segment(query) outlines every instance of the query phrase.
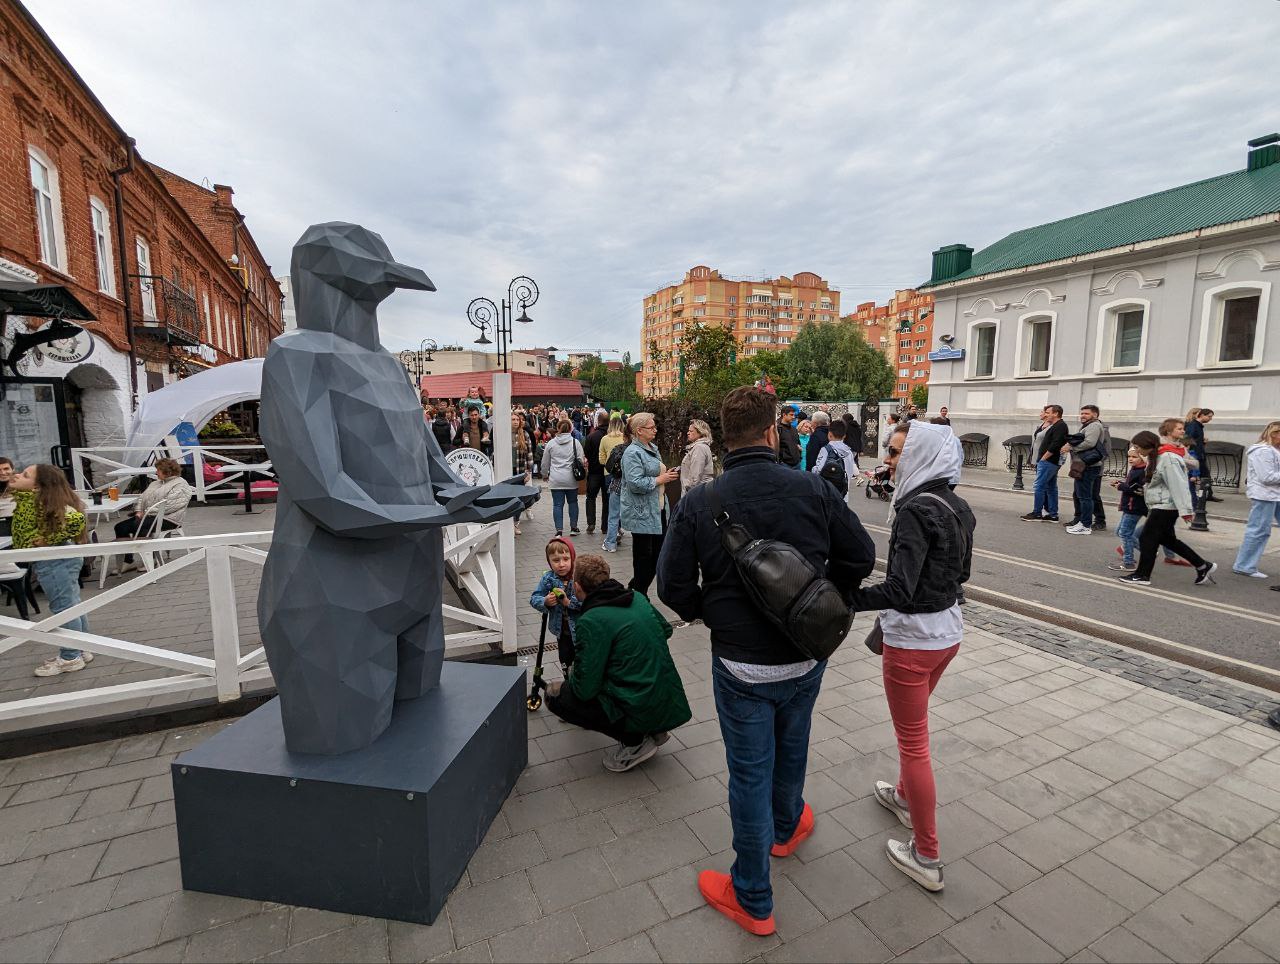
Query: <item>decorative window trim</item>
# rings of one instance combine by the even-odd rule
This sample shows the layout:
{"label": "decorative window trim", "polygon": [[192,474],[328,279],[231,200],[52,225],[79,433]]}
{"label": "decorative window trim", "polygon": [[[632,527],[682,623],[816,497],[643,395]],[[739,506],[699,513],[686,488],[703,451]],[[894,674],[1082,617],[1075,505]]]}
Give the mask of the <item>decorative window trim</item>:
{"label": "decorative window trim", "polygon": [[1092,293],[1099,296],[1114,294],[1121,282],[1128,279],[1134,279],[1140,289],[1151,289],[1161,286],[1164,282],[1164,277],[1157,277],[1147,278],[1138,268],[1126,268],[1115,273],[1106,284],[1091,289]]}
{"label": "decorative window trim", "polygon": [[[1057,328],[1057,311],[1036,310],[1019,315],[1016,342],[1016,366],[1015,377],[1021,379],[1032,379],[1051,378],[1053,374]],[[1031,371],[1029,367],[1029,353],[1031,349],[1031,340],[1027,335],[1031,322],[1046,320],[1050,326],[1048,364],[1047,371]]]}
{"label": "decorative window trim", "polygon": [[[1268,315],[1271,282],[1238,281],[1229,282],[1206,289],[1203,299],[1197,367],[1203,369],[1255,368],[1262,362]],[[1254,347],[1252,358],[1236,361],[1218,361],[1210,359],[1211,347],[1216,348],[1220,338],[1223,306],[1228,295],[1235,292],[1255,292],[1259,295],[1258,318],[1255,328]]]}
{"label": "decorative window trim", "polygon": [[963,315],[967,317],[973,317],[977,314],[978,306],[984,301],[991,305],[992,310],[996,312],[1002,312],[1008,309],[1009,304],[997,304],[994,300],[987,296],[981,296],[974,300],[967,309],[963,310]]}
{"label": "decorative window trim", "polygon": [[1248,248],[1233,251],[1223,255],[1212,269],[1198,272],[1196,277],[1201,280],[1213,280],[1225,278],[1229,269],[1237,260],[1249,260],[1253,262],[1259,271],[1268,271],[1280,269],[1280,259],[1270,259],[1260,250],[1256,248]]}
{"label": "decorative window trim", "polygon": [[[102,200],[92,194],[89,199],[91,227],[94,244],[94,254],[98,277],[98,291],[115,297],[115,275],[112,244],[110,213]],[[95,212],[101,216],[103,228],[101,249],[99,245],[97,227],[93,222],[93,216]]]}
{"label": "decorative window trim", "polygon": [[[1151,304],[1148,299],[1128,297],[1107,302],[1099,307],[1095,325],[1095,353],[1094,374],[1132,374],[1144,371],[1146,353],[1151,325]],[[1117,317],[1121,309],[1129,306],[1142,308],[1144,314],[1143,329],[1138,365],[1117,367],[1110,365],[1109,360],[1114,358],[1114,353]]]}
{"label": "decorative window trim", "polygon": [[[48,174],[53,238],[53,260],[44,259],[44,240],[40,239],[41,262],[64,275],[68,275],[68,261],[62,201],[60,190],[60,176],[58,168],[45,153],[33,145],[28,145],[28,189],[34,192],[35,186],[31,179],[30,163],[33,159],[44,168]],[[38,229],[40,218],[40,211],[36,210],[36,223]]]}
{"label": "decorative window trim", "polygon": [[1033,296],[1037,294],[1042,294],[1047,298],[1047,303],[1052,304],[1062,303],[1066,298],[1066,294],[1055,295],[1048,287],[1033,287],[1026,292],[1019,301],[1011,304],[1008,307],[1023,309],[1029,308]]}
{"label": "decorative window trim", "polygon": [[[965,380],[991,380],[995,378],[998,365],[999,334],[1000,320],[993,318],[984,318],[970,322],[967,327],[965,343],[967,347],[966,356]],[[994,330],[994,338],[992,360],[992,370],[990,374],[982,375],[974,373],[978,358],[976,342],[977,329],[991,326]]]}

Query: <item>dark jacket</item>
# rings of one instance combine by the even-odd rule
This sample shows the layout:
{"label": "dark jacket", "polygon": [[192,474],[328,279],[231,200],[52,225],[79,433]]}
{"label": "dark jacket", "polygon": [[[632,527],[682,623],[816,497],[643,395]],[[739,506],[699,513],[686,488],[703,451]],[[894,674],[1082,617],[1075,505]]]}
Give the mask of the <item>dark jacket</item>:
{"label": "dark jacket", "polygon": [[431,423],[431,430],[443,453],[449,453],[453,447],[453,429],[449,421],[441,413]]}
{"label": "dark jacket", "polygon": [[1069,432],[1066,421],[1061,419],[1039,435],[1039,443],[1035,455],[1035,462],[1039,462],[1047,450],[1053,453],[1052,464],[1061,464],[1060,448],[1067,443]]}
{"label": "dark jacket", "polygon": [[829,443],[829,426],[815,426],[812,431],[806,447],[806,458],[805,465],[811,470],[817,462],[819,452]]}
{"label": "dark jacket", "polygon": [[1185,422],[1185,432],[1184,445],[1195,459],[1200,463],[1200,472],[1204,474],[1205,456],[1205,440],[1204,425],[1197,418]]}
{"label": "dark jacket", "polygon": [[742,583],[731,558],[724,551],[708,505],[707,492],[714,486],[727,513],[756,537],[783,539],[798,549],[843,592],[850,593],[874,568],[875,546],[858,519],[831,485],[813,473],[800,473],[778,463],[771,449],[761,446],[735,450],[724,459],[724,472],[716,482],[695,488],[677,503],[658,561],[657,582],[659,598],[686,620],[702,618],[710,630],[713,656],[765,666],[802,661],[805,657],[771,621],[756,608]]}
{"label": "dark jacket", "polygon": [[1145,466],[1136,468],[1130,468],[1125,478],[1117,486],[1121,494],[1119,508],[1121,513],[1145,516],[1148,512],[1144,492],[1146,477]]}
{"label": "dark jacket", "polygon": [[[897,506],[889,544],[886,577],[883,582],[854,592],[852,604],[856,611],[892,609],[905,613],[928,613],[945,611],[957,602],[962,586],[970,577],[972,557],[972,537],[977,522],[967,503],[950,490],[947,479],[939,479],[922,486]],[[956,514],[934,499],[924,493],[943,498]]]}
{"label": "dark jacket", "polygon": [[688,722],[692,714],[667,643],[673,629],[643,596],[611,579],[604,582],[586,597],[576,628],[577,655],[567,683],[575,696],[583,701],[597,700],[609,718],[615,722],[624,720],[629,731],[652,733],[668,731]]}
{"label": "dark jacket", "polygon": [[846,424],[846,435],[845,442],[856,456],[863,454],[863,440],[861,427],[856,419],[851,416],[846,416],[844,420]]}
{"label": "dark jacket", "polygon": [[588,475],[603,475],[604,471],[599,459],[600,442],[607,433],[607,429],[598,427],[587,435],[583,446],[587,461]]}
{"label": "dark jacket", "polygon": [[779,421],[777,427],[779,438],[779,460],[782,464],[792,467],[798,467],[801,460],[799,437],[798,432],[794,424],[787,424]]}

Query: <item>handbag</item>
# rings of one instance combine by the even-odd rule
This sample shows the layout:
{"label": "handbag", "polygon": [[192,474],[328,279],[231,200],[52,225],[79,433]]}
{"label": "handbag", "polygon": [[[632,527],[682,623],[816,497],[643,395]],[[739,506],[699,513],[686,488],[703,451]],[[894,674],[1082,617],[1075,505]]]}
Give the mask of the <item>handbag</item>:
{"label": "handbag", "polygon": [[1084,461],[1076,455],[1072,455],[1068,474],[1071,479],[1078,480],[1083,476],[1086,466]]}
{"label": "handbag", "polygon": [[583,462],[585,455],[578,457],[582,450],[575,439],[574,444],[574,456],[572,464],[572,476],[575,481],[581,481],[586,479],[587,475],[587,469]]}
{"label": "handbag", "polygon": [[724,509],[717,490],[721,480],[706,484],[708,500],[722,546],[733,561],[744,586],[756,607],[785,634],[791,643],[808,658],[821,661],[830,657],[848,635],[853,615],[838,588],[828,579],[795,547],[779,540],[754,538],[742,524],[733,522]]}
{"label": "handbag", "polygon": [[871,629],[864,640],[865,645],[874,655],[882,655],[884,647],[884,638],[880,618],[878,614]]}

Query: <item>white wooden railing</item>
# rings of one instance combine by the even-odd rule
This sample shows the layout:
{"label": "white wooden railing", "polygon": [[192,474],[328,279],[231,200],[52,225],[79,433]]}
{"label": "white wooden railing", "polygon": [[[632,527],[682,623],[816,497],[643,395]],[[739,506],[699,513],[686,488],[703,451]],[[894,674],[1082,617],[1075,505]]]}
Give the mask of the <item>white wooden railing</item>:
{"label": "white wooden railing", "polygon": [[[0,702],[0,721],[34,721],[44,716],[79,710],[78,716],[91,718],[98,707],[106,714],[120,709],[119,704],[179,693],[190,693],[194,699],[214,695],[221,703],[239,698],[245,685],[271,678],[261,645],[242,656],[236,590],[231,571],[232,558],[260,566],[265,562],[271,531],[112,542],[0,552],[0,560],[23,563],[58,558],[95,558],[103,566],[116,554],[166,553],[170,558],[152,569],[93,596],[71,608],[32,622],[0,614],[0,656],[26,642],[70,648],[177,672],[161,678],[72,690],[59,689],[53,680],[41,685],[38,696]],[[66,621],[92,613],[202,563],[206,573],[210,605],[211,656],[198,655],[93,633],[64,629]],[[514,598],[514,558],[501,558],[502,528],[512,526],[510,521],[480,526],[458,526],[446,530],[445,561],[480,608],[476,612],[445,604],[444,615],[471,628],[446,635],[446,655],[497,643],[506,654],[516,652],[515,615],[506,601]]]}
{"label": "white wooden railing", "polygon": [[[209,494],[233,494],[241,484],[243,473],[236,467],[248,464],[261,464],[267,460],[266,447],[261,444],[163,445],[153,447],[102,446],[71,449],[72,469],[75,486],[80,491],[103,491],[114,484],[124,488],[130,476],[111,476],[111,472],[139,473],[140,466],[150,465],[158,458],[170,457],[182,461],[191,456],[194,475],[194,493],[198,502],[206,502]],[[222,470],[221,478],[206,483],[204,469],[206,464]],[[271,476],[271,471],[255,470],[258,475]],[[91,475],[95,480],[91,486],[88,482]]]}

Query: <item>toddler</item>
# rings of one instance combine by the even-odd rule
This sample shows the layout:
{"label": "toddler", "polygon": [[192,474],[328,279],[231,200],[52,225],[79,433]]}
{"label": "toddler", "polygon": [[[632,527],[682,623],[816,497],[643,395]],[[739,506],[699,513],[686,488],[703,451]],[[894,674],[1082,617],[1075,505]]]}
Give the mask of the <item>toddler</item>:
{"label": "toddler", "polygon": [[1129,469],[1125,478],[1111,482],[1121,493],[1119,508],[1121,516],[1116,532],[1121,540],[1121,546],[1117,547],[1117,552],[1122,558],[1120,562],[1110,564],[1108,568],[1118,571],[1132,572],[1136,569],[1135,550],[1138,539],[1139,523],[1147,513],[1144,492],[1146,464],[1140,452],[1133,447],[1127,452]]}
{"label": "toddler", "polygon": [[530,597],[530,605],[536,610],[547,615],[549,630],[558,641],[559,658],[566,678],[575,656],[576,619],[582,608],[575,591],[573,576],[576,558],[575,549],[569,540],[556,535],[547,543],[545,551],[550,569],[544,573]]}

